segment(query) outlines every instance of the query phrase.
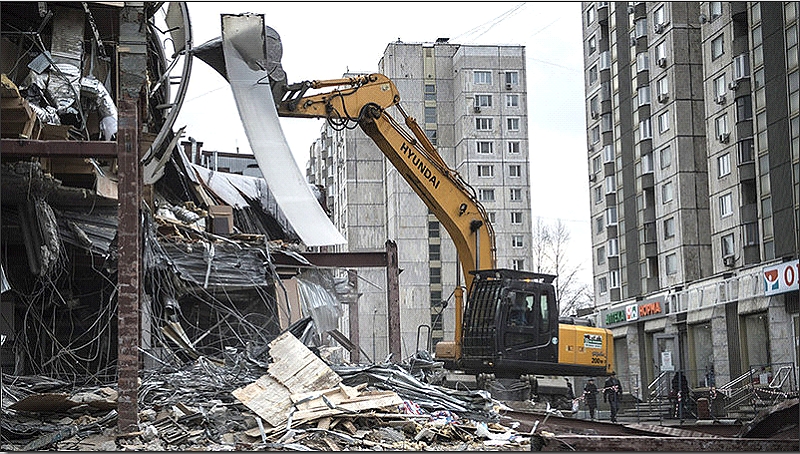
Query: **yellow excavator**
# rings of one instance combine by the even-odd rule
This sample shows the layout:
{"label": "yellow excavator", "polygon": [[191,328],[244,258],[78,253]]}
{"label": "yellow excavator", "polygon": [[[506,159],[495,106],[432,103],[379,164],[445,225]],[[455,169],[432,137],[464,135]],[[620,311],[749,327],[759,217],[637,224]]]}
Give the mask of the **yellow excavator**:
{"label": "yellow excavator", "polygon": [[[496,268],[494,231],[483,206],[477,199],[473,188],[443,160],[414,118],[408,115],[400,105],[400,95],[394,83],[382,73],[348,78],[305,82],[288,85],[282,98],[276,100],[279,117],[325,118],[337,127],[356,122],[377,145],[445,228],[455,244],[468,293],[465,305],[462,287],[455,288],[455,332],[453,341],[440,341],[435,348],[435,360],[444,362],[446,368],[482,377],[525,378],[533,380],[535,375],[584,376],[602,376],[612,372],[613,340],[611,332],[575,318],[560,318],[552,275]],[[396,121],[387,111],[393,107],[403,116],[405,127]],[[329,89],[312,95],[308,91]]]}

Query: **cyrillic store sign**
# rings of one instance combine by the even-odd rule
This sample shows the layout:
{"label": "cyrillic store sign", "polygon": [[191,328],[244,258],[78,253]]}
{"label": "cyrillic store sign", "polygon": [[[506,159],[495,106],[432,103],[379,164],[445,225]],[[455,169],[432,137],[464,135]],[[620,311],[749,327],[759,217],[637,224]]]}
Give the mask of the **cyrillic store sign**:
{"label": "cyrillic store sign", "polygon": [[601,322],[603,327],[609,327],[627,324],[645,320],[657,318],[667,315],[667,308],[664,298],[653,298],[601,311]]}
{"label": "cyrillic store sign", "polygon": [[800,262],[798,259],[793,261],[787,262],[763,268],[762,272],[765,288],[765,295],[767,296],[800,290]]}

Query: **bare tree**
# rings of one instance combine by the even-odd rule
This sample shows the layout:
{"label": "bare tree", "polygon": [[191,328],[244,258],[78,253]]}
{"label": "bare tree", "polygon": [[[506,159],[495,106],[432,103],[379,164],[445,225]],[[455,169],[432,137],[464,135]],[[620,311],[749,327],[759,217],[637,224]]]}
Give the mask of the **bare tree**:
{"label": "bare tree", "polygon": [[566,225],[560,220],[556,221],[555,225],[547,225],[540,217],[533,224],[533,243],[532,250],[534,262],[534,271],[553,274],[557,276],[554,282],[557,301],[559,305],[561,316],[575,315],[578,309],[591,306],[592,290],[589,285],[579,281],[580,264],[574,265],[570,261],[568,255],[568,248],[570,240],[570,233]]}

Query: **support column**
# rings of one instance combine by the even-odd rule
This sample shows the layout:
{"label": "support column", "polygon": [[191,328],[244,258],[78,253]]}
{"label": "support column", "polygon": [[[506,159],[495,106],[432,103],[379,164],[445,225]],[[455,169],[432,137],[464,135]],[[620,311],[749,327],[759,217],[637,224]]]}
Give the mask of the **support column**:
{"label": "support column", "polygon": [[[401,330],[400,315],[399,292],[399,272],[397,246],[395,242],[391,240],[386,240],[387,267],[387,290],[388,312],[388,327],[389,351],[392,355],[392,361],[398,363],[402,361],[401,352]],[[377,361],[377,357],[372,359]]]}
{"label": "support column", "polygon": [[352,288],[355,295],[349,302],[348,306],[349,324],[349,338],[352,343],[358,347],[350,353],[350,362],[354,364],[358,364],[360,360],[360,349],[359,326],[359,306],[358,277],[357,270],[353,269],[348,269],[348,280]]}
{"label": "support column", "polygon": [[141,188],[139,138],[141,129],[140,107],[147,101],[140,99],[145,90],[146,62],[146,44],[143,2],[130,2],[120,11],[120,40],[118,52],[119,95],[117,100],[118,108],[117,156],[119,169],[118,244],[118,360],[117,364],[118,380],[118,432],[125,433],[138,430],[138,386],[140,331],[139,311],[141,295],[141,235],[140,216]]}

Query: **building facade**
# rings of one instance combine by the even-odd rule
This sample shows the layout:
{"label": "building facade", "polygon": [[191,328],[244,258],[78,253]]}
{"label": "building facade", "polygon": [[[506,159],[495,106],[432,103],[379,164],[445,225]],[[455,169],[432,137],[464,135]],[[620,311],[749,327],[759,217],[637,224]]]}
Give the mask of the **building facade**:
{"label": "building facade", "polygon": [[797,26],[798,2],[582,2],[588,150],[591,194],[593,268],[598,324],[614,331],[617,367],[644,395],[646,386],[665,371],[687,369],[691,387],[723,384],[762,366],[770,375],[788,374],[797,384],[798,347],[798,261],[800,137]]}
{"label": "building facade", "polygon": [[[523,46],[459,45],[440,39],[432,43],[404,43],[400,41],[388,44],[377,70],[393,80],[399,90],[402,108],[418,122],[449,166],[461,174],[484,206],[495,230],[497,267],[523,269],[531,266],[531,218],[528,167],[527,98],[525,82],[525,50]],[[403,356],[412,355],[417,347],[417,326],[431,326],[432,349],[439,339],[452,339],[454,330],[453,289],[464,284],[453,244],[444,228],[374,143],[359,129],[336,130],[325,124],[318,139],[311,148],[307,174],[310,183],[324,186],[333,220],[348,240],[346,251],[381,250],[387,238],[397,242],[400,268],[400,309]],[[375,343],[375,354],[381,359],[386,351],[386,327],[385,274],[382,270],[359,270],[361,299],[359,305],[362,346],[367,353]],[[402,124],[404,118],[396,108],[389,113]]]}

